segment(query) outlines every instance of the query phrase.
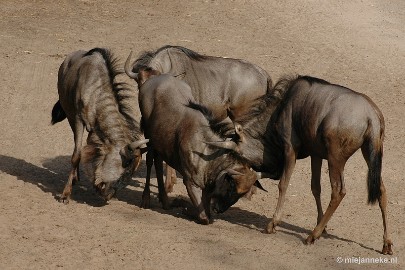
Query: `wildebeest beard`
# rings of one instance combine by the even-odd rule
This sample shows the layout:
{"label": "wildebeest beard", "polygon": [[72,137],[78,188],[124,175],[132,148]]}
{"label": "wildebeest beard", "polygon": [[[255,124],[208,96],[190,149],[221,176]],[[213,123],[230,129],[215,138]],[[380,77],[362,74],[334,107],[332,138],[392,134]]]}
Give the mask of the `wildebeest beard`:
{"label": "wildebeest beard", "polygon": [[[207,183],[205,187],[213,209],[217,213],[223,213],[238,201],[240,197],[244,196],[248,192],[238,193],[237,183],[232,174],[234,174],[240,177],[247,177],[242,181],[249,181],[250,175],[244,175],[247,171],[251,174],[256,174],[247,168],[244,162],[238,156],[231,153],[223,154],[211,162],[208,175],[207,173]],[[235,164],[242,164],[239,166],[235,166]],[[244,170],[245,172],[239,172],[239,170]],[[255,183],[253,180],[251,184]],[[218,152],[224,151],[222,150]]]}

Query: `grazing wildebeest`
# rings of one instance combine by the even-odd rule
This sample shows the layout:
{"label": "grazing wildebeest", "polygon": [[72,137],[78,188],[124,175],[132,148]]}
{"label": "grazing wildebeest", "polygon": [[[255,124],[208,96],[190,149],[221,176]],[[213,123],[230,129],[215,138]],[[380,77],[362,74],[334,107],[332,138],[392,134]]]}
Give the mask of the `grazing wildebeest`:
{"label": "grazing wildebeest", "polygon": [[[139,140],[141,135],[139,124],[132,115],[129,106],[131,90],[122,83],[115,82],[115,77],[120,73],[117,68],[117,61],[108,49],[96,48],[89,51],[77,51],[68,55],[60,67],[58,75],[58,86],[59,100],[54,106],[52,112],[52,125],[67,118],[74,134],[74,151],[71,159],[72,167],[60,200],[67,203],[72,191],[72,185],[79,180],[78,170],[81,157],[82,143],[84,128],[89,132],[86,145],[83,150],[83,159],[89,170],[91,181],[105,199],[110,199],[114,194],[116,189],[122,188],[128,182],[141,159],[141,145],[147,141]],[[119,152],[128,144],[135,141],[133,145],[134,159],[130,160],[123,164]]]}
{"label": "grazing wildebeest", "polygon": [[[131,67],[130,62],[132,51],[127,60],[125,66],[125,70],[128,76],[135,79],[140,68],[146,66],[158,71],[163,74],[168,73],[182,79],[191,87],[192,95],[196,102],[208,106],[218,120],[223,120],[229,115],[237,116],[245,113],[248,108],[247,104],[253,100],[266,93],[272,86],[272,82],[270,77],[266,71],[255,65],[244,60],[209,56],[202,55],[189,49],[179,46],[173,46],[167,45],[156,50],[143,53]],[[174,181],[171,180],[171,176],[175,179],[175,174],[173,170],[168,169],[166,183],[166,189],[169,193],[172,189]]]}
{"label": "grazing wildebeest", "polygon": [[[168,207],[167,195],[163,185],[163,161],[181,173],[188,193],[193,204],[197,209],[197,218],[202,223],[207,225],[210,221],[211,202],[216,210],[224,211],[249,191],[252,185],[256,182],[257,176],[238,156],[230,151],[216,148],[208,145],[203,142],[220,139],[210,128],[209,122],[199,110],[193,108],[193,97],[190,87],[183,81],[168,74],[157,75],[153,70],[140,71],[140,77],[139,104],[142,115],[141,124],[146,138],[150,139],[149,144],[149,150],[146,157],[147,167],[147,173],[146,184],[143,196],[143,206],[149,203],[149,190],[150,172],[154,159],[158,182],[159,198],[164,208]],[[132,157],[123,153],[123,160]]]}
{"label": "grazing wildebeest", "polygon": [[[293,169],[297,159],[311,157],[311,168],[312,172],[311,187],[316,202],[318,214],[317,225],[305,241],[309,244],[319,238],[325,227],[346,193],[343,174],[345,165],[348,159],[360,148],[368,166],[368,202],[373,204],[378,200],[382,214],[384,231],[382,254],[392,254],[392,242],[389,238],[387,224],[387,195],[381,176],[384,130],[384,122],[383,115],[375,104],[367,96],[344,87],[332,84],[320,79],[306,76],[299,76],[295,78],[286,78],[279,81],[274,88],[272,93],[259,98],[252,107],[251,111],[246,114],[234,119],[237,136],[231,141],[211,143],[219,147],[232,149],[244,157],[255,170],[264,172],[268,177],[279,180],[279,197],[276,209],[272,220],[268,225],[266,231],[274,234],[277,225],[281,221],[286,192]],[[321,191],[320,180],[322,159],[328,160],[329,174],[332,190],[331,201],[325,213],[323,213],[320,196]]]}

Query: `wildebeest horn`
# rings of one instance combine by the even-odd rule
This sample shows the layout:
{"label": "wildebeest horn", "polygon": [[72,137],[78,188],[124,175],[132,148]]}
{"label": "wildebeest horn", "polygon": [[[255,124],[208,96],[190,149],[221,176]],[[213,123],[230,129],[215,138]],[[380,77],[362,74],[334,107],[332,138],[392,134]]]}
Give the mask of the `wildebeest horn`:
{"label": "wildebeest horn", "polygon": [[269,173],[263,172],[256,172],[257,178],[258,179],[267,178],[271,178],[271,175]]}
{"label": "wildebeest horn", "polygon": [[138,77],[138,73],[132,72],[132,68],[130,62],[132,55],[133,52],[131,51],[125,63],[124,69],[126,74],[131,78],[136,79]]}
{"label": "wildebeest horn", "polygon": [[233,169],[227,169],[226,172],[230,175],[244,175],[244,174]]}
{"label": "wildebeest horn", "polygon": [[231,176],[236,175],[245,175],[233,169],[229,169],[231,168],[224,170],[220,172],[221,173],[217,176],[217,180],[218,179],[224,178],[227,174]]}
{"label": "wildebeest horn", "polygon": [[205,142],[206,144],[219,148],[221,148],[236,151],[237,151],[237,144],[235,142],[231,141],[222,141],[218,142]]}
{"label": "wildebeest horn", "polygon": [[145,139],[143,140],[139,140],[131,143],[129,146],[132,150],[139,148],[141,148],[139,147],[143,144],[145,144],[149,142],[149,139]]}

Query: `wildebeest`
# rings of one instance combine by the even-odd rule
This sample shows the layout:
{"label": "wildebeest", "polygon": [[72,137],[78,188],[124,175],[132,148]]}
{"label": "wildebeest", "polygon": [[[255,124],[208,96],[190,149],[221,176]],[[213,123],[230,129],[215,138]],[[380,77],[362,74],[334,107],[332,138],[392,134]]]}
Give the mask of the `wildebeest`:
{"label": "wildebeest", "polygon": [[[193,107],[194,101],[190,86],[183,81],[168,74],[157,75],[152,69],[148,71],[140,71],[140,77],[139,104],[142,115],[141,123],[145,136],[149,141],[149,150],[147,154],[147,176],[142,205],[149,204],[149,186],[150,172],[154,159],[158,183],[159,197],[164,207],[168,207],[167,195],[163,186],[163,161],[181,173],[188,193],[193,204],[197,209],[197,218],[202,223],[207,225],[210,221],[211,202],[215,210],[223,211],[237,201],[239,197],[247,193],[256,181],[257,175],[237,155],[208,145],[203,142],[220,139],[210,128],[208,121],[200,111]],[[123,153],[123,160],[132,157]]]}
{"label": "wildebeest", "polygon": [[[202,55],[185,47],[167,45],[156,50],[143,53],[131,66],[130,61],[132,53],[128,56],[125,66],[125,70],[128,76],[135,79],[140,68],[146,66],[163,74],[168,73],[185,81],[191,88],[192,95],[195,101],[201,104],[208,106],[217,120],[224,120],[229,115],[236,117],[246,112],[248,108],[246,104],[260,96],[265,94],[272,86],[272,82],[270,77],[266,71],[255,65],[244,60]],[[171,173],[175,176],[174,172],[168,170],[166,182],[166,188],[169,193],[172,188],[172,182],[170,178]]]}
{"label": "wildebeest", "polygon": [[[378,200],[382,215],[384,231],[382,254],[392,254],[392,242],[389,237],[387,225],[387,195],[381,176],[381,171],[383,151],[384,125],[383,115],[376,105],[365,95],[341,86],[332,84],[320,79],[306,76],[299,76],[295,78],[284,78],[278,82],[271,93],[260,98],[253,103],[250,112],[234,119],[237,136],[231,141],[210,143],[215,146],[234,150],[243,156],[255,170],[265,172],[266,176],[275,179],[279,179],[279,197],[275,213],[266,230],[269,233],[274,233],[277,225],[281,220],[286,191],[297,159],[311,157],[311,188],[316,202],[318,214],[317,225],[305,241],[309,244],[319,238],[325,227],[346,193],[343,174],[345,165],[348,159],[360,148],[368,166],[368,202],[373,204]],[[331,201],[325,213],[323,213],[320,196],[321,191],[320,180],[322,159],[328,160],[329,175],[332,189]]]}
{"label": "wildebeest", "polygon": [[[101,48],[95,48],[89,51],[76,51],[67,56],[60,67],[58,75],[58,86],[59,100],[54,106],[52,112],[52,125],[67,118],[74,134],[74,151],[71,159],[72,167],[66,184],[60,199],[64,202],[68,202],[72,191],[72,185],[79,180],[78,170],[81,157],[84,128],[89,132],[86,145],[83,150],[83,161],[88,164],[91,181],[105,199],[109,199],[113,196],[115,189],[122,188],[131,177],[133,172],[139,164],[141,157],[141,145],[148,141],[140,140],[141,132],[138,123],[132,114],[129,105],[131,95],[130,90],[125,84],[116,82],[115,78],[120,73],[117,67],[117,60],[108,49]],[[133,141],[134,158],[123,165],[119,152],[128,144]]]}

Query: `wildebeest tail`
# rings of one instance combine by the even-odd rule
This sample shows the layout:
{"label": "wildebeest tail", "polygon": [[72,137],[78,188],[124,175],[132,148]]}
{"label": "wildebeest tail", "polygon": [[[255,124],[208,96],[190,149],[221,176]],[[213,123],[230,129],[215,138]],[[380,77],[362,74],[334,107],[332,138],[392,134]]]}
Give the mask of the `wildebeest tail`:
{"label": "wildebeest tail", "polygon": [[368,191],[368,204],[374,204],[381,196],[381,187],[380,189],[381,181],[382,164],[383,150],[383,131],[382,129],[379,135],[375,134],[374,138],[372,137],[366,140],[364,145],[365,149],[362,149],[364,154],[368,156],[368,177],[367,181]]}
{"label": "wildebeest tail", "polygon": [[273,86],[273,82],[270,76],[267,78],[267,89],[266,93],[268,94],[272,92]]}
{"label": "wildebeest tail", "polygon": [[60,101],[57,101],[54,106],[52,110],[52,117],[51,124],[53,125],[64,120],[66,118],[66,114],[62,107],[60,103]]}

